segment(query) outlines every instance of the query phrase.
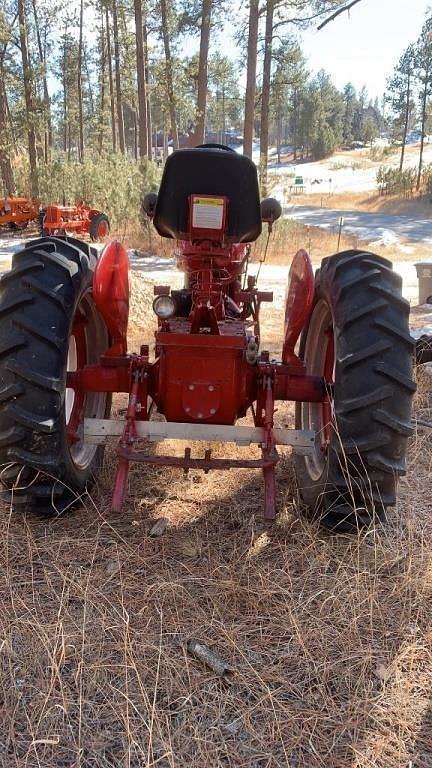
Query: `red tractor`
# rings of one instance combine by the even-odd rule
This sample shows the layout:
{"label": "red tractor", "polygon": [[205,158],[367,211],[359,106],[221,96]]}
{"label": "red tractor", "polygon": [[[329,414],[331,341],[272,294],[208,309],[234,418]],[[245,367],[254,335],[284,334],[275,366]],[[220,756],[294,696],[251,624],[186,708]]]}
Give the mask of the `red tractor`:
{"label": "red tractor", "polygon": [[68,233],[73,233],[78,235],[89,234],[91,241],[101,240],[109,235],[110,227],[109,219],[106,214],[92,208],[80,200],[76,205],[70,206],[50,205],[40,211],[39,218],[40,231],[43,236],[56,235],[64,235]]}
{"label": "red tractor", "polygon": [[[259,337],[260,305],[273,299],[246,274],[251,245],[260,235],[263,221],[271,225],[281,212],[277,201],[259,199],[256,168],[249,159],[216,144],[173,152],[166,163],[158,196],[147,195],[145,206],[159,235],[174,239],[177,264],[184,274],[184,287],[178,291],[162,285],[155,288],[154,311],[158,319],[154,350],[143,344],[138,352],[127,353],[129,287],[127,253],[117,241],[107,245],[99,258],[93,248],[76,240],[48,237],[33,241],[13,257],[12,269],[0,282],[0,457],[4,498],[16,507],[45,513],[64,512],[84,495],[101,463],[106,436],[118,436],[117,462],[112,505],[119,511],[125,498],[130,462],[208,471],[242,468],[261,469],[264,481],[264,516],[272,520],[276,515],[278,445],[292,446],[302,508],[328,528],[353,531],[382,517],[386,508],[395,504],[398,477],[404,473],[413,394],[413,344],[408,327],[409,305],[401,296],[401,280],[387,260],[367,252],[352,250],[325,258],[315,276],[307,253],[301,249],[294,258],[289,272],[281,360],[270,359]],[[187,446],[181,455],[161,455],[151,450],[151,440],[205,441],[204,455],[195,456]],[[261,454],[237,459],[214,457],[207,444],[213,441],[259,446]],[[296,402],[296,429],[274,425],[276,401]],[[110,419],[111,397],[114,392],[128,393],[129,403],[124,421]],[[237,419],[250,414],[252,425],[236,425]],[[156,409],[166,420],[150,418]]]}
{"label": "red tractor", "polygon": [[6,226],[13,230],[20,231],[26,229],[29,223],[37,220],[39,211],[39,202],[31,198],[10,196],[0,200],[0,226]]}

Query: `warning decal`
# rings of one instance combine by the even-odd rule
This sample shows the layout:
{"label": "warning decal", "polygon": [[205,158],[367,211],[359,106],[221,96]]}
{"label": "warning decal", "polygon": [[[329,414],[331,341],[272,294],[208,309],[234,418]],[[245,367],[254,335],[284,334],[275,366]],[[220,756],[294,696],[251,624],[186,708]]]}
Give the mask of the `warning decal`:
{"label": "warning decal", "polygon": [[223,198],[205,198],[193,197],[193,205],[192,226],[195,228],[221,230],[223,225],[224,202]]}

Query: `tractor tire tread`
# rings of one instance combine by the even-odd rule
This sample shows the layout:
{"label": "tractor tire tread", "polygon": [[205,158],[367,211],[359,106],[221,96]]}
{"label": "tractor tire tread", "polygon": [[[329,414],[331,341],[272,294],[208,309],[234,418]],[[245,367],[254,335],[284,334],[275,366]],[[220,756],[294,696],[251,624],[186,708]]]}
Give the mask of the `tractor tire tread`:
{"label": "tractor tire tread", "polygon": [[[83,287],[91,284],[91,276],[97,261],[97,250],[71,238],[42,238],[25,245],[22,251],[14,255],[10,272],[0,279],[0,378],[2,385],[0,392],[0,479],[3,499],[8,499],[22,511],[29,510],[44,514],[55,514],[73,504],[73,500],[79,497],[93,478],[93,463],[88,472],[91,476],[75,489],[71,490],[70,459],[65,451],[66,431],[64,420],[64,369],[73,309]],[[94,462],[94,469],[98,464],[103,452],[98,452]],[[26,302],[24,315],[23,308],[23,295]],[[55,496],[56,504],[51,503]]]}
{"label": "tractor tire tread", "polygon": [[[349,251],[326,258],[322,262],[316,287],[316,300],[324,299],[331,308],[337,346],[334,405],[337,425],[333,435],[325,470],[320,480],[315,482],[307,470],[306,457],[295,457],[300,494],[304,502],[324,527],[355,531],[374,520],[384,517],[386,507],[393,506],[396,501],[397,478],[405,473],[407,441],[412,433],[411,418],[412,400],[416,387],[413,377],[414,344],[409,332],[409,303],[401,296],[401,278],[391,271],[391,262],[373,254],[361,251]],[[300,343],[300,356],[306,345],[307,327]],[[301,406],[297,406],[297,427],[301,428]],[[352,511],[347,519],[347,504]]]}

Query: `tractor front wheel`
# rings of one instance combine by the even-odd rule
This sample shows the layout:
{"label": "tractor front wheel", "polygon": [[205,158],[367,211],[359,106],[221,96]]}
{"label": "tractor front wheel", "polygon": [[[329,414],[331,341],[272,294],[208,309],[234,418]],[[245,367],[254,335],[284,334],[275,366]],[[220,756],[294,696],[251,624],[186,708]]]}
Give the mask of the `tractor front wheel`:
{"label": "tractor front wheel", "polygon": [[12,269],[0,279],[0,480],[3,487],[2,497],[14,506],[46,514],[61,512],[75,503],[91,484],[103,457],[99,447],[85,443],[83,436],[84,417],[106,418],[109,414],[111,399],[107,394],[76,392],[66,386],[66,374],[81,368],[86,364],[96,363],[109,344],[108,332],[95,306],[92,295],[92,279],[96,261],[95,251],[85,244],[71,238],[66,241],[51,237],[31,243],[13,257]]}
{"label": "tractor front wheel", "polygon": [[89,227],[89,232],[91,241],[94,242],[100,240],[102,240],[109,235],[110,229],[110,223],[108,217],[103,213],[98,213],[91,219]]}
{"label": "tractor front wheel", "polygon": [[9,226],[11,230],[16,231],[21,231],[25,230],[28,226],[29,222],[28,221],[25,221],[21,222],[11,222]]}
{"label": "tractor front wheel", "polygon": [[309,456],[295,456],[295,464],[300,495],[308,512],[325,527],[339,531],[355,531],[384,516],[386,507],[396,504],[397,478],[404,473],[407,441],[412,431],[410,423],[412,400],[416,387],[412,377],[414,343],[409,332],[409,304],[401,295],[402,282],[389,261],[373,254],[350,250],[325,259],[317,275],[315,303],[308,325],[301,338],[300,353],[308,374],[324,377],[330,383],[325,403],[298,403],[296,411],[296,428],[315,431],[315,451]]}

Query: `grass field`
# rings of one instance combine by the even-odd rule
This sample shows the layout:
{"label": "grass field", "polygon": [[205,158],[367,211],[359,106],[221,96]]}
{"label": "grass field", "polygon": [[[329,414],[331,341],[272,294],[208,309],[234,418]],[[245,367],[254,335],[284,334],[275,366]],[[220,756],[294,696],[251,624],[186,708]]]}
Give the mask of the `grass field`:
{"label": "grass field", "polygon": [[[76,511],[53,520],[20,517],[4,507],[0,512],[3,533],[0,551],[0,765],[6,768],[184,768],[277,768],[430,768],[432,764],[432,447],[429,433],[418,428],[410,443],[408,475],[401,480],[398,508],[390,513],[388,523],[357,538],[327,536],[302,518],[289,452],[283,457],[278,470],[279,521],[271,528],[262,521],[262,478],[251,470],[204,475],[136,466],[132,471],[128,501],[121,516],[109,511],[115,457],[110,447],[96,487]],[[150,329],[152,285],[134,274],[130,341],[136,345]],[[230,680],[221,680],[187,652],[187,640],[198,637],[236,668]],[[264,311],[264,335],[272,349],[280,346],[281,307]],[[432,378],[421,372],[415,414],[432,418]],[[169,520],[165,535],[155,539],[148,535],[153,522],[162,516]],[[292,424],[292,406],[280,408],[276,419]],[[114,408],[124,406],[124,398],[117,397]]]}

